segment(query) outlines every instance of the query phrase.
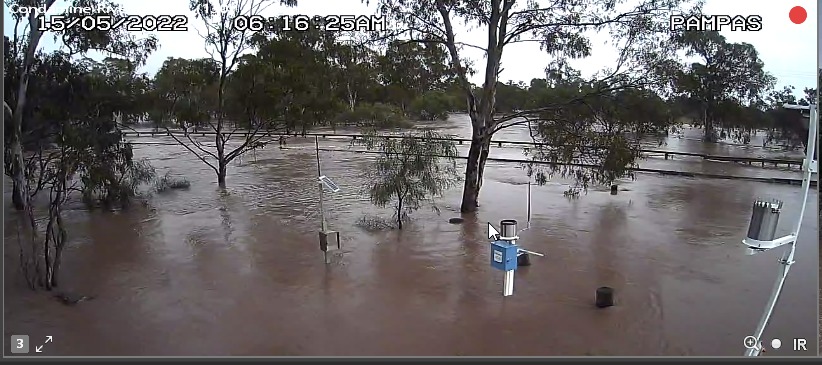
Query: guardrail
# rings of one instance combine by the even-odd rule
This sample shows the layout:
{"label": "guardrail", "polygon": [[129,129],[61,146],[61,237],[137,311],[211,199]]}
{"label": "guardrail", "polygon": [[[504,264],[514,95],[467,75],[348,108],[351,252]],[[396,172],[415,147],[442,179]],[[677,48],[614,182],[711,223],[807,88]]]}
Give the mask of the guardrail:
{"label": "guardrail", "polygon": [[[646,155],[662,155],[666,160],[678,156],[695,157],[712,161],[733,162],[751,165],[757,164],[763,167],[767,165],[772,165],[776,167],[783,165],[789,168],[794,168],[799,169],[802,165],[802,159],[782,159],[747,157],[713,155],[698,153],[662,150],[648,149],[640,149],[640,152]],[[259,135],[267,135],[273,137],[281,136],[284,137],[306,137],[337,138],[355,139],[364,136],[360,134],[316,133],[265,133]],[[125,137],[157,137],[168,136],[172,133],[165,131],[123,131]],[[501,148],[505,145],[518,146],[549,146],[547,144],[523,141],[497,140],[491,140],[491,144]],[[448,137],[440,139],[453,141],[459,144],[470,143],[472,139]],[[217,134],[212,131],[200,131],[198,132],[189,132],[188,135],[205,137]],[[398,135],[380,135],[380,137],[389,138],[406,138]],[[243,132],[237,132],[232,135],[239,136],[245,136],[249,133]],[[173,134],[182,136],[186,133],[180,132],[172,131]]]}
{"label": "guardrail", "polygon": [[[778,184],[795,185],[802,185],[802,179],[782,178],[760,177],[726,175],[698,172],[690,172],[648,168],[632,167],[627,170],[643,173],[654,173],[671,176],[708,178],[732,180],[740,180]],[[567,163],[555,163],[543,161],[537,161],[521,159],[501,158],[497,158],[487,157],[488,161],[512,163],[533,163],[539,165],[548,165],[553,164],[567,166],[593,168],[597,168],[598,166],[589,164]],[[347,152],[367,154],[379,154],[379,151],[357,150],[345,149],[319,148],[320,151],[337,152]],[[811,186],[815,187],[818,181],[811,181]],[[460,159],[467,159],[467,156],[456,156]],[[439,158],[445,156],[435,156]]]}

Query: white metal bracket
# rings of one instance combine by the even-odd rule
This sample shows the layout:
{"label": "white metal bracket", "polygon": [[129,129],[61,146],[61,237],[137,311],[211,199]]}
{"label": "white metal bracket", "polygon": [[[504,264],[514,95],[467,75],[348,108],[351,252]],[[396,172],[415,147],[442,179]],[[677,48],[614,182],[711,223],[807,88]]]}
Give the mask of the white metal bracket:
{"label": "white metal bracket", "polygon": [[796,239],[796,234],[790,234],[773,240],[767,241],[763,241],[746,238],[741,241],[749,248],[753,250],[759,251],[763,251],[768,250],[782,246],[786,244],[793,243]]}

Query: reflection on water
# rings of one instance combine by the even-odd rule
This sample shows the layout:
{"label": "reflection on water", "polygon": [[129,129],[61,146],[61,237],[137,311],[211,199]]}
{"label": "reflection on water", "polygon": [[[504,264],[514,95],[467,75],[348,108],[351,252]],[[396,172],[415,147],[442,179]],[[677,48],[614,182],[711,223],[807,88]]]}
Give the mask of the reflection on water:
{"label": "reflection on water", "polygon": [[[784,227],[793,219],[801,192],[797,187],[738,181],[679,178],[646,175],[619,184],[626,190],[615,196],[595,189],[575,201],[561,197],[566,186],[560,179],[532,189],[532,227],[521,233],[520,245],[545,254],[517,272],[514,297],[502,298],[502,274],[490,268],[485,223],[510,218],[526,221],[527,178],[517,166],[493,162],[488,164],[479,213],[458,226],[446,222],[458,214],[460,189],[449,190],[439,202],[442,215],[420,209],[405,230],[368,233],[354,225],[364,214],[390,215],[390,211],[374,209],[362,193],[369,156],[343,152],[323,153],[323,172],[343,187],[339,193],[325,195],[330,227],[341,232],[343,249],[325,266],[317,244],[318,208],[313,141],[294,140],[288,149],[266,148],[230,167],[227,192],[219,193],[212,170],[175,146],[136,146],[136,155],[148,157],[161,173],[169,169],[192,180],[192,189],[155,197],[150,208],[138,208],[117,214],[74,210],[68,216],[72,241],[64,262],[64,281],[69,289],[96,295],[96,299],[71,308],[24,288],[15,272],[14,213],[6,209],[6,334],[29,334],[34,339],[55,336],[44,353],[57,355],[740,355],[743,338],[754,330],[776,275],[778,251],[747,257],[739,242],[747,227],[750,203],[755,196],[785,199]],[[817,297],[817,198],[814,192],[800,239],[798,257],[765,337],[816,339]],[[593,307],[594,291],[598,286],[615,287],[618,306],[603,310]],[[786,347],[768,354],[795,355]]]}

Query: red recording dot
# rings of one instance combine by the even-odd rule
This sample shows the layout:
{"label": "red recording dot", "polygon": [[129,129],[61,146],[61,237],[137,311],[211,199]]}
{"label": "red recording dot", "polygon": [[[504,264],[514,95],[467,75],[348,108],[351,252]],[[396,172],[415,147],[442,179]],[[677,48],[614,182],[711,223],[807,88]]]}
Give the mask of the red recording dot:
{"label": "red recording dot", "polygon": [[789,12],[789,17],[792,22],[796,24],[802,24],[807,18],[807,12],[803,7],[799,6],[794,6]]}

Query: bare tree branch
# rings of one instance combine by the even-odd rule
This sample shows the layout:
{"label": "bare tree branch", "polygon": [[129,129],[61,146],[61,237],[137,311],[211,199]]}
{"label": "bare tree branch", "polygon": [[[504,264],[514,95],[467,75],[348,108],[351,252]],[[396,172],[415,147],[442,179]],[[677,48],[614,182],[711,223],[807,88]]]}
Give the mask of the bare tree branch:
{"label": "bare tree branch", "polygon": [[[169,133],[167,134],[176,141],[180,145],[187,149],[187,150],[193,154],[200,160],[211,168],[216,172],[219,170],[208,161],[185,143],[179,139],[172,133],[166,129]],[[212,156],[213,156],[213,153],[208,153]],[[185,135],[188,136],[188,134]]]}

